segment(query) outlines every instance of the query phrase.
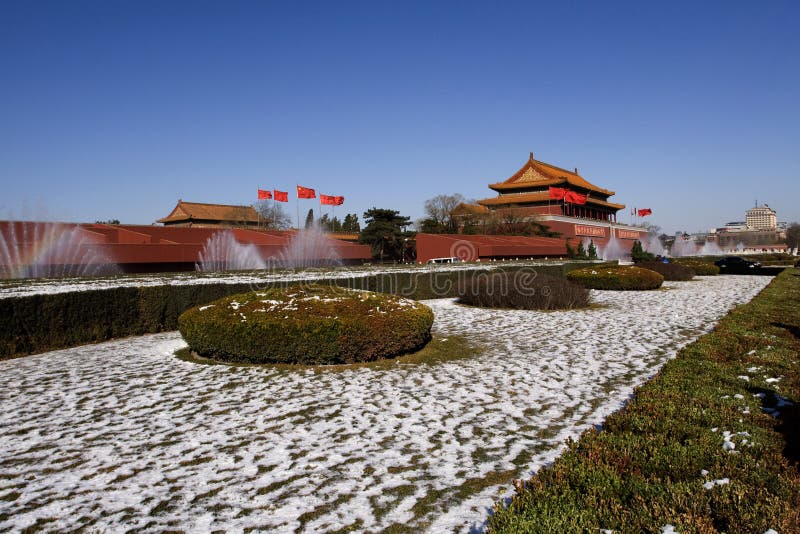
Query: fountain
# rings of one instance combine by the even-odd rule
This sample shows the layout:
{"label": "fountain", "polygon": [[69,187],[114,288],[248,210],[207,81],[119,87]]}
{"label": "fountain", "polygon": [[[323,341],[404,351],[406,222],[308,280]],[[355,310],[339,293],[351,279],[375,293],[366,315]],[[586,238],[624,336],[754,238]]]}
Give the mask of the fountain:
{"label": "fountain", "polygon": [[259,252],[256,246],[252,244],[242,244],[237,241],[232,231],[216,232],[206,241],[199,255],[196,270],[202,272],[210,272],[244,270],[263,270],[268,265]]}
{"label": "fountain", "polygon": [[341,259],[336,249],[334,242],[316,223],[310,227],[299,231],[292,236],[288,244],[278,255],[274,260],[277,267],[290,268],[304,268],[318,266],[336,266],[341,265]]}
{"label": "fountain", "polygon": [[598,256],[607,261],[620,260],[626,260],[630,259],[630,251],[624,248],[616,237],[617,236],[612,236],[609,240],[607,244],[598,251]]}
{"label": "fountain", "polygon": [[117,265],[97,246],[101,241],[79,225],[42,222],[18,221],[10,221],[0,224],[0,278],[70,277],[77,276],[97,276],[119,273]]}
{"label": "fountain", "polygon": [[666,251],[661,242],[658,236],[654,233],[650,233],[641,240],[643,248],[646,252],[648,252],[657,256],[666,256]]}
{"label": "fountain", "polygon": [[699,254],[705,256],[715,256],[724,254],[722,250],[715,241],[706,241],[700,249]]}
{"label": "fountain", "polygon": [[695,241],[691,239],[686,239],[678,237],[677,236],[670,250],[670,256],[675,257],[679,257],[694,256],[698,255],[699,248]]}

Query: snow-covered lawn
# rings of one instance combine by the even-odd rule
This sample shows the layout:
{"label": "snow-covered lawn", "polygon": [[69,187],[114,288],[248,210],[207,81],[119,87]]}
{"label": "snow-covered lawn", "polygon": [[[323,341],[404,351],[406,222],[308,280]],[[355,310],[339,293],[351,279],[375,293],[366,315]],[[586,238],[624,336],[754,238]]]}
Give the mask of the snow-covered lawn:
{"label": "snow-covered lawn", "polygon": [[600,422],[681,347],[709,329],[732,306],[749,300],[771,280],[765,277],[721,276],[665,285],[666,290],[647,292],[591,292],[599,308],[568,312],[496,311],[462,307],[447,299],[426,302],[435,309],[435,337],[464,334],[482,341],[489,350],[475,357],[434,364],[403,364],[321,371],[204,365],[178,360],[172,353],[184,345],[178,333],[150,335],[48,353],[0,363],[0,530],[18,530],[43,520],[43,528],[62,531],[79,528],[118,531],[126,528],[241,531],[250,528],[282,532],[319,532],[351,525],[357,530],[377,531],[395,524],[437,532],[481,526],[496,498],[510,493],[510,480],[527,476],[559,455],[564,439]]}

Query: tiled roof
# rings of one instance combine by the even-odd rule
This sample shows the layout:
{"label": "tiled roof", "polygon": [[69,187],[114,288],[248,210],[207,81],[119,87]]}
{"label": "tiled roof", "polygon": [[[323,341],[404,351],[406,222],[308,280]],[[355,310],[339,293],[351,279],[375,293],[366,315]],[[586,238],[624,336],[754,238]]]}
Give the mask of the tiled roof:
{"label": "tiled roof", "polygon": [[162,223],[194,220],[215,221],[232,222],[236,223],[247,222],[259,222],[259,216],[253,207],[249,206],[244,206],[198,203],[179,201],[171,213],[166,217],[158,220],[157,222]]}
{"label": "tiled roof", "polygon": [[[542,203],[550,201],[549,192],[543,192],[526,193],[512,194],[506,194],[477,201],[480,205],[488,207],[501,206],[508,206],[525,203]],[[612,203],[601,199],[597,199],[589,196],[587,198],[587,204],[591,204],[616,209],[624,209],[626,205]],[[554,204],[561,202],[557,200],[551,200]]]}
{"label": "tiled roof", "polygon": [[480,215],[489,213],[489,209],[483,206],[477,204],[465,203],[460,203],[453,211],[453,215]]}
{"label": "tiled roof", "polygon": [[577,173],[577,168],[574,172],[543,162],[534,159],[531,152],[530,158],[520,170],[503,182],[489,184],[490,188],[499,192],[510,190],[520,190],[528,187],[556,185],[566,183],[570,185],[607,196],[615,195],[614,192],[591,184]]}

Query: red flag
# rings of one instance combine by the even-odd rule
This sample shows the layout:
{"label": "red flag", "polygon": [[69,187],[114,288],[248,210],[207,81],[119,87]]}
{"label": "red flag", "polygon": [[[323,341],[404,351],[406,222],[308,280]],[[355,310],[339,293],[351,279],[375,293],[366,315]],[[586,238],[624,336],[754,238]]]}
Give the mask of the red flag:
{"label": "red flag", "polygon": [[280,190],[274,190],[273,192],[275,201],[282,202],[288,202],[288,192],[278,191]]}
{"label": "red flag", "polygon": [[259,200],[263,200],[272,199],[272,195],[270,191],[258,189],[258,198]]}
{"label": "red flag", "polygon": [[320,199],[320,204],[327,205],[337,205],[336,202],[336,197],[322,194],[321,193],[319,197]]}
{"label": "red flag", "polygon": [[582,195],[573,191],[567,191],[564,197],[564,201],[575,204],[585,204],[587,200],[586,195]]}
{"label": "red flag", "polygon": [[648,208],[644,209],[639,209],[638,212],[638,216],[641,217],[647,216],[652,214],[652,210]]}
{"label": "red flag", "polygon": [[564,188],[554,187],[550,186],[549,189],[549,198],[552,199],[559,200],[564,199],[568,191]]}
{"label": "red flag", "polygon": [[344,201],[344,197],[342,196],[335,196],[334,199],[334,205],[342,205]]}
{"label": "red flag", "polygon": [[310,199],[316,198],[316,194],[314,189],[301,186],[297,185],[297,198]]}

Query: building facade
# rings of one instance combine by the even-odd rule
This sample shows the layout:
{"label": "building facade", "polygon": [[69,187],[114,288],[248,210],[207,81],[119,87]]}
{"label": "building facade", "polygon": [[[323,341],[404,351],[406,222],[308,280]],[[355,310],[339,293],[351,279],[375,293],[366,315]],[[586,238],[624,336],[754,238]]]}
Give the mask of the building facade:
{"label": "building facade", "polygon": [[762,206],[758,206],[746,211],[746,225],[751,228],[757,230],[775,230],[777,227],[777,215],[775,210],[774,210],[765,204]]}

